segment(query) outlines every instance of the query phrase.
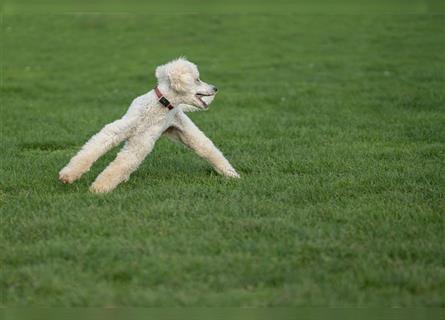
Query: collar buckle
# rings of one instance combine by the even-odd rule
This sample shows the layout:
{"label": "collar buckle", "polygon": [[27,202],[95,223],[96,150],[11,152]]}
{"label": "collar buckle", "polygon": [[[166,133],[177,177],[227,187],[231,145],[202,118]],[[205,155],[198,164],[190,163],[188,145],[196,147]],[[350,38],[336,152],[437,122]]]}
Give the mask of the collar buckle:
{"label": "collar buckle", "polygon": [[158,87],[155,87],[155,92],[158,98],[159,103],[160,103],[165,107],[166,107],[170,110],[174,108],[174,106],[170,103],[168,99],[164,97],[162,93],[160,91]]}

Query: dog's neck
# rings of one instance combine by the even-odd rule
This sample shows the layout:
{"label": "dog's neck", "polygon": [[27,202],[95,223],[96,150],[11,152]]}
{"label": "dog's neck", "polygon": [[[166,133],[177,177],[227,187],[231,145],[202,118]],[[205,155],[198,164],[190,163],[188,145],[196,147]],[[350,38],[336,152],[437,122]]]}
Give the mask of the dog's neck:
{"label": "dog's neck", "polygon": [[166,97],[159,88],[157,85],[154,89],[155,94],[158,101],[162,106],[170,110],[171,110],[175,107],[174,106],[169,99],[166,98]]}

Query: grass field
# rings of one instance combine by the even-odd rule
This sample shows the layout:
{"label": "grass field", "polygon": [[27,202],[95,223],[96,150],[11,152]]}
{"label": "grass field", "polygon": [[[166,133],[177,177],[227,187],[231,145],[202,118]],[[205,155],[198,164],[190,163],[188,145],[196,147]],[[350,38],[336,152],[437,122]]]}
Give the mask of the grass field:
{"label": "grass field", "polygon": [[[445,17],[440,14],[304,14],[266,11],[256,12],[197,14],[104,13],[10,14],[2,15],[1,152],[0,282],[2,305],[83,306],[289,306],[445,306],[444,214],[445,210],[445,34]],[[242,176],[239,182],[219,177],[207,164],[186,149],[167,140],[161,140],[137,172],[113,193],[101,197],[88,193],[88,186],[115,155],[117,149],[104,157],[78,182],[67,187],[57,181],[57,174],[79,147],[105,124],[123,115],[132,99],[155,86],[154,67],[182,54],[199,64],[203,80],[216,84],[221,90],[209,112],[190,114],[199,127],[218,145]]]}

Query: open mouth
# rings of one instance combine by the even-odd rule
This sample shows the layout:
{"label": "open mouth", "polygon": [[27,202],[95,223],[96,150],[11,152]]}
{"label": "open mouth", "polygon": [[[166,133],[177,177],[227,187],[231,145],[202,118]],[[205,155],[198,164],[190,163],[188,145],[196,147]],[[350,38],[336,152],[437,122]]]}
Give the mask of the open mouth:
{"label": "open mouth", "polygon": [[204,102],[205,97],[210,97],[215,95],[213,94],[208,94],[200,93],[196,93],[196,95],[195,95],[197,99],[201,102],[204,107],[207,108],[208,106],[208,104],[205,100]]}

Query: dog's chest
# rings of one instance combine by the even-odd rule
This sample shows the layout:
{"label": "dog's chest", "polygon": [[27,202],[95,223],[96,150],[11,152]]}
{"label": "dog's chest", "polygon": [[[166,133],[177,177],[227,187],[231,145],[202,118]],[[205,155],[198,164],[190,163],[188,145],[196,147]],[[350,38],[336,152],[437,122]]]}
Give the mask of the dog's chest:
{"label": "dog's chest", "polygon": [[143,111],[138,122],[140,126],[147,127],[155,126],[159,127],[163,127],[168,128],[173,122],[177,111],[173,109],[174,110],[169,110],[161,108],[158,106],[150,106],[142,109]]}

